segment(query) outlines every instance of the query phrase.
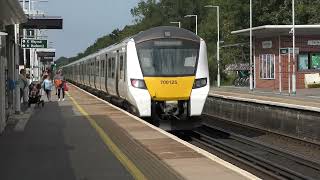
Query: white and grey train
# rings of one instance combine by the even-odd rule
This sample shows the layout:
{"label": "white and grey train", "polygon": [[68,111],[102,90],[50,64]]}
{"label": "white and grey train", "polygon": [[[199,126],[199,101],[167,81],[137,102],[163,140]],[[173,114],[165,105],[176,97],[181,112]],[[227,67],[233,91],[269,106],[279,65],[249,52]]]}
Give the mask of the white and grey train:
{"label": "white and grey train", "polygon": [[166,26],[160,26],[139,33],[118,43],[105,48],[95,53],[62,67],[64,74],[67,79],[80,85],[87,86],[102,92],[113,98],[121,101],[125,107],[129,107],[133,113],[140,117],[149,117],[155,124],[159,125],[159,119],[176,119],[176,121],[189,121],[192,117],[201,115],[209,90],[209,75],[206,44],[204,40],[192,32],[185,29]]}

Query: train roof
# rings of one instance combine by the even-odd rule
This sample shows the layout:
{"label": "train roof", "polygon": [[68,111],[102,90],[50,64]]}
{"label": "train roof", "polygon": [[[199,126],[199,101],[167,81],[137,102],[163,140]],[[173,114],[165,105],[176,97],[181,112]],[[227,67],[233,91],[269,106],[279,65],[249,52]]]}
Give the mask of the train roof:
{"label": "train roof", "polygon": [[194,33],[190,31],[185,29],[172,26],[161,26],[157,27],[151,28],[145,31],[143,31],[133,36],[127,38],[118,43],[113,44],[98,51],[82,58],[66,65],[62,67],[65,67],[94,58],[96,56],[114,49],[116,49],[133,39],[136,43],[138,43],[150,40],[164,38],[172,38],[189,40],[199,42],[200,44],[201,39],[199,36]]}
{"label": "train roof", "polygon": [[136,43],[140,43],[141,42],[150,40],[154,39],[167,38],[171,38],[184,39],[193,41],[200,42],[200,37],[198,36],[194,33],[188,30],[181,28],[170,26],[158,26],[160,27],[155,27],[139,33],[135,36],[133,38]]}

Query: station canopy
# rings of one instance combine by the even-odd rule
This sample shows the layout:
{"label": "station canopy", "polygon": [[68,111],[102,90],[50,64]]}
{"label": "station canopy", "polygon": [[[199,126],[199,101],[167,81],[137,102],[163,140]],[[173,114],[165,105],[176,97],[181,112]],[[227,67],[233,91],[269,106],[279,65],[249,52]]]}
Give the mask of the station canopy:
{"label": "station canopy", "polygon": [[[252,30],[253,36],[261,38],[280,36],[286,36],[291,35],[291,33],[293,26],[291,25],[267,25],[263,26],[253,27]],[[296,35],[320,35],[320,25],[295,25],[295,31]],[[234,31],[232,31],[231,34],[246,36],[250,36],[250,28],[246,29],[245,29]]]}
{"label": "station canopy", "polygon": [[0,26],[2,25],[7,26],[5,25],[19,24],[24,22],[27,20],[26,17],[18,0],[0,0]]}

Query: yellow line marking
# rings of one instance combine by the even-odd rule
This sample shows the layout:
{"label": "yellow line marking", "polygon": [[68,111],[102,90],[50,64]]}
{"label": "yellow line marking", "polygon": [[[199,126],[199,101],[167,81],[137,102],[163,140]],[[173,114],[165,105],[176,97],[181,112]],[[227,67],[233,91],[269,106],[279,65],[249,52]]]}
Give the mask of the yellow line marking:
{"label": "yellow line marking", "polygon": [[111,139],[104,131],[88,113],[81,107],[71,95],[67,92],[67,96],[70,98],[73,103],[77,108],[82,115],[85,116],[90,123],[92,127],[96,130],[102,140],[109,149],[116,157],[121,163],[130,173],[135,179],[140,180],[145,180],[147,179],[143,174],[127,156],[123,153]]}

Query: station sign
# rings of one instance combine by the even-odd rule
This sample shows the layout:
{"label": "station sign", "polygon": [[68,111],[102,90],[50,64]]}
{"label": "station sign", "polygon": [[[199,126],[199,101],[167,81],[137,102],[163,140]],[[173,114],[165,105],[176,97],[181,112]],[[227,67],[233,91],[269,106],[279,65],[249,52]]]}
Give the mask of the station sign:
{"label": "station sign", "polygon": [[35,30],[33,29],[27,29],[26,32],[26,38],[35,38]]}
{"label": "station sign", "polygon": [[22,48],[47,48],[47,40],[43,40],[31,39],[22,39],[22,43],[21,44]]}
{"label": "station sign", "polygon": [[272,45],[272,41],[263,41],[262,44],[262,48],[264,49],[268,49],[272,48],[273,44]]}
{"label": "station sign", "polygon": [[[285,55],[290,53],[291,55],[293,52],[293,48],[280,48],[280,53],[281,55]],[[295,54],[299,54],[299,50],[300,52],[299,48],[295,48]]]}
{"label": "station sign", "polygon": [[49,16],[31,16],[33,17],[28,17],[28,18],[27,22],[22,24],[22,27],[25,29],[62,29],[63,27],[63,20],[61,17]]}
{"label": "station sign", "polygon": [[55,52],[54,51],[52,52],[38,51],[40,52],[37,52],[38,57],[55,57]]}
{"label": "station sign", "polygon": [[308,40],[307,44],[310,46],[320,46],[320,40]]}
{"label": "station sign", "polygon": [[40,61],[43,62],[53,62],[53,57],[40,57]]}

